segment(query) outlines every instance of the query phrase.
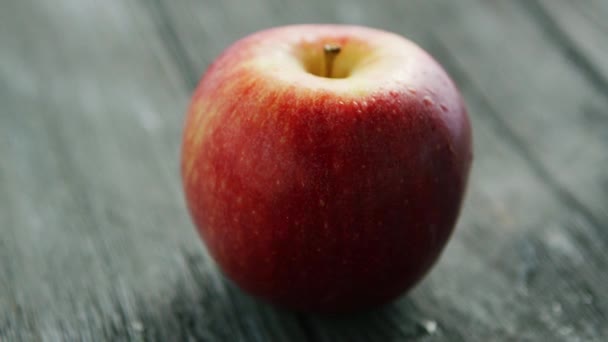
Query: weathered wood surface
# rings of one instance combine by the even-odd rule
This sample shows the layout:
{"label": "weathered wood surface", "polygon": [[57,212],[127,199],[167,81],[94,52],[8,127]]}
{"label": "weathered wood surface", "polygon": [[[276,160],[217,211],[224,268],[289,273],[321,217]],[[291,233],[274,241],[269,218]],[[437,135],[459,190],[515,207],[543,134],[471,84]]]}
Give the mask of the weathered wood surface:
{"label": "weathered wood surface", "polygon": [[[364,1],[235,0],[219,1],[20,0],[0,2],[0,341],[41,340],[367,341],[372,340],[486,341],[490,340],[605,341],[608,337],[608,52],[606,1],[527,0],[494,2],[479,0],[443,1]],[[391,30],[412,38],[438,58],[452,74],[465,95],[474,124],[476,157],[467,201],[456,233],[436,268],[415,290],[391,306],[367,313],[337,317],[297,314],[271,307],[249,297],[221,278],[196,235],[183,204],[178,171],[178,153],[182,119],[191,90],[208,63],[228,44],[246,34],[265,27],[300,22],[357,23]]]}

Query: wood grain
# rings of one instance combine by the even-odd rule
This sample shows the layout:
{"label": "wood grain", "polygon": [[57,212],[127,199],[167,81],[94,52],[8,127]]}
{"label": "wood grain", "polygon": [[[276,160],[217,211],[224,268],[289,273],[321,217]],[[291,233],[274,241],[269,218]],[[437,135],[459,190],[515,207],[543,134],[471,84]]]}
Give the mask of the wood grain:
{"label": "wood grain", "polygon": [[608,65],[605,61],[608,54],[608,24],[605,19],[608,12],[608,3],[600,0],[589,0],[574,2],[561,0],[555,1],[535,0],[533,1],[522,1],[522,4],[528,8],[528,12],[543,29],[548,39],[552,41],[581,73],[600,91],[608,96]]}
{"label": "wood grain", "polygon": [[[601,30],[580,18],[602,2],[589,0],[572,14],[564,1],[539,1],[540,7],[519,2],[457,1],[305,1],[287,0],[166,1],[20,0],[0,4],[0,276],[0,341],[43,340],[370,341],[430,340],[461,341],[513,340],[602,341],[608,336],[607,258],[608,194],[608,115],[604,84],[608,62],[603,56]],[[335,317],[290,313],[248,297],[220,276],[195,233],[183,203],[178,170],[178,154],[182,121],[188,98],[201,73],[222,49],[247,33],[271,26],[306,22],[335,22],[368,25],[398,32],[415,40],[440,60],[454,77],[466,97],[475,130],[475,163],[466,205],[457,230],[437,267],[415,290],[392,305],[371,312]]]}

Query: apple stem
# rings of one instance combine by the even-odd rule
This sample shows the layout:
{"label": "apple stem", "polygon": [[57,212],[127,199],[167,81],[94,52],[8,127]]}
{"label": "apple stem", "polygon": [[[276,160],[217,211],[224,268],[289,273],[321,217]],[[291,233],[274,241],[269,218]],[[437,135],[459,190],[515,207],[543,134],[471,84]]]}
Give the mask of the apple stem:
{"label": "apple stem", "polygon": [[325,44],[324,47],[324,73],[325,77],[331,78],[332,74],[334,61],[336,57],[341,50],[340,46],[336,44]]}

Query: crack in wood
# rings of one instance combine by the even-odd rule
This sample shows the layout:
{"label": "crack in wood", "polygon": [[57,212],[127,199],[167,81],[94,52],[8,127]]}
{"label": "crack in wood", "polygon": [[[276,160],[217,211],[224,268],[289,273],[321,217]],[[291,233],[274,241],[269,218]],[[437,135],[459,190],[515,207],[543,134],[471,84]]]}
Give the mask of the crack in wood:
{"label": "crack in wood", "polygon": [[181,78],[185,85],[185,88],[190,92],[194,90],[198,82],[199,73],[192,60],[188,57],[187,50],[177,32],[170,14],[162,0],[152,0],[150,1],[142,1],[143,7],[147,8],[153,18],[157,18],[154,22],[162,42],[166,50],[170,52],[179,71]]}
{"label": "crack in wood", "polygon": [[592,62],[569,36],[566,31],[559,26],[556,20],[552,17],[541,3],[537,0],[519,0],[518,3],[525,8],[525,13],[531,17],[533,22],[541,28],[552,43],[581,73],[588,82],[593,86],[598,89],[601,94],[608,98],[608,80],[603,76],[598,67]]}
{"label": "crack in wood", "polygon": [[502,118],[498,112],[492,105],[485,95],[467,74],[462,67],[458,64],[457,60],[443,43],[433,35],[429,35],[429,40],[445,57],[444,62],[456,80],[457,78],[461,84],[468,83],[475,95],[480,105],[486,109],[486,112],[496,127],[497,134],[503,138],[505,142],[509,144],[517,154],[523,158],[534,173],[560,200],[566,206],[573,209],[581,214],[585,219],[603,239],[608,240],[608,236],[599,218],[554,177],[528,147],[524,141],[517,134]]}

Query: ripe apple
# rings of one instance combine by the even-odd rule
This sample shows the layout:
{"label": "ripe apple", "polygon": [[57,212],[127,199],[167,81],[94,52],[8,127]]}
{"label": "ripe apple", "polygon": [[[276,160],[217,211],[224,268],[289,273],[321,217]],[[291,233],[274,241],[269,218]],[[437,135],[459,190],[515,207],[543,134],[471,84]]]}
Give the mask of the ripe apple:
{"label": "ripe apple", "polygon": [[465,106],[457,88],[439,64],[417,45],[396,34],[364,27],[332,25],[302,25],[276,28],[255,33],[233,44],[208,68],[193,96],[185,124],[182,151],[182,177],[188,208],[209,251],[225,274],[244,290],[275,303],[298,310],[334,312],[367,308],[388,302],[412,287],[435,263],[453,230],[462,202],[472,158],[471,129]]}

